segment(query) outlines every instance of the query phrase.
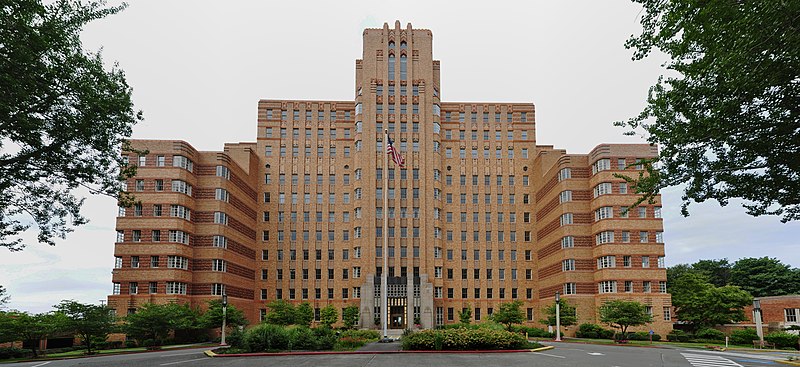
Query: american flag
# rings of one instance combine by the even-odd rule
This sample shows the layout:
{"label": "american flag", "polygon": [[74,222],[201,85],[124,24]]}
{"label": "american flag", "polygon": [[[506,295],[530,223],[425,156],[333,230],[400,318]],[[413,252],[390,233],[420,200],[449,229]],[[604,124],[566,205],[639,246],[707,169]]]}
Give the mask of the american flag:
{"label": "american flag", "polygon": [[387,135],[387,153],[392,160],[401,168],[405,168],[405,160],[396,148],[394,147],[392,139]]}

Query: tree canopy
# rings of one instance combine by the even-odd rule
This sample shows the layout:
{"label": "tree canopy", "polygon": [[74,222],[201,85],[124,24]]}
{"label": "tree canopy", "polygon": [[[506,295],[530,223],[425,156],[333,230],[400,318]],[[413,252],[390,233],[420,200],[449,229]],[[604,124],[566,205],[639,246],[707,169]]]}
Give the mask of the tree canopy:
{"label": "tree canopy", "polygon": [[[221,300],[216,299],[208,301],[209,307],[199,318],[200,325],[205,328],[214,329],[221,328],[223,317],[223,309]],[[245,316],[243,311],[229,303],[225,313],[226,326],[231,327],[247,325],[248,321]]]}
{"label": "tree canopy", "polygon": [[116,65],[107,70],[99,53],[83,51],[79,33],[87,23],[120,12],[125,5],[107,8],[102,1],[80,1],[58,0],[42,4],[42,0],[20,0],[4,3],[0,7],[0,75],[0,246],[15,252],[25,247],[22,234],[32,227],[38,229],[38,242],[53,245],[56,238],[63,238],[76,227],[89,221],[79,213],[84,199],[78,197],[78,188],[118,198],[127,206],[133,201],[130,196],[121,195],[124,179],[133,175],[134,169],[123,161],[120,153],[132,131],[132,126],[142,119],[141,113],[134,110],[130,88],[121,69]]}
{"label": "tree canopy", "polygon": [[66,328],[68,321],[66,316],[59,312],[55,312],[35,314],[31,314],[24,312],[0,312],[0,343],[6,342],[21,341],[28,342],[34,357],[38,357],[39,340],[44,339],[53,334],[62,331]]}
{"label": "tree canopy", "polygon": [[658,145],[660,150],[656,165],[649,165],[648,172],[637,177],[637,191],[644,194],[642,200],[652,199],[662,187],[685,185],[682,213],[687,216],[690,202],[718,201],[723,207],[733,198],[743,199],[743,205],[749,215],[781,215],[783,222],[800,219],[800,118],[800,1],[748,1],[700,2],[688,0],[632,0],[643,5],[642,33],[629,39],[625,46],[634,50],[633,60],[645,59],[654,49],[663,53],[670,59],[664,64],[670,76],[662,76],[650,90],[647,105],[639,115],[617,125],[630,127],[628,134],[637,134],[643,129],[649,142]]}
{"label": "tree canopy", "polygon": [[3,287],[5,286],[0,285],[0,308],[1,310],[10,299],[10,296],[7,295],[7,290]]}
{"label": "tree canopy", "polygon": [[336,308],[332,305],[327,305],[321,309],[320,314],[321,314],[320,318],[321,324],[330,327],[338,321],[339,314]]}
{"label": "tree canopy", "polygon": [[100,305],[85,304],[70,300],[66,300],[55,306],[56,310],[66,316],[64,330],[72,332],[81,337],[82,341],[87,346],[87,354],[92,354],[93,348],[96,342],[102,342],[106,340],[108,335],[112,332],[115,320],[110,308],[106,306]]}
{"label": "tree canopy", "polygon": [[619,328],[623,337],[626,335],[628,327],[633,326],[637,326],[646,324],[652,321],[652,317],[647,313],[645,305],[635,301],[611,300],[603,304],[600,308],[600,321],[606,323],[615,328]]}
{"label": "tree canopy", "polygon": [[[574,306],[570,305],[566,299],[561,298],[559,302],[559,313],[560,317],[559,321],[561,326],[566,326],[575,325],[577,322],[576,310]],[[544,311],[546,318],[539,321],[549,326],[556,326],[556,311],[555,302],[547,307]]]}
{"label": "tree canopy", "polygon": [[342,318],[343,326],[347,329],[353,329],[358,325],[359,321],[359,306],[348,306],[343,309],[342,314]]}
{"label": "tree canopy", "polygon": [[695,272],[687,272],[670,280],[670,291],[675,312],[678,319],[691,325],[694,330],[708,327],[745,320],[743,308],[752,302],[752,298],[749,294],[738,287],[729,285],[717,287],[708,282],[708,276]]}
{"label": "tree canopy", "polygon": [[186,304],[170,303],[166,304],[144,304],[136,310],[136,313],[126,316],[124,320],[123,331],[130,336],[147,346],[159,346],[163,344],[166,338],[177,330],[181,330],[194,329],[198,328],[198,312]]}
{"label": "tree canopy", "polygon": [[521,309],[522,301],[517,300],[515,301],[501,304],[499,308],[491,315],[491,320],[506,326],[507,330],[511,330],[511,325],[521,323],[526,319]]}
{"label": "tree canopy", "polygon": [[667,271],[668,282],[672,293],[681,290],[675,288],[677,280],[687,273],[698,274],[704,276],[706,281],[717,287],[732,285],[736,286],[756,297],[785,295],[800,293],[800,269],[792,268],[788,265],[775,258],[761,257],[763,258],[743,258],[731,263],[727,259],[715,260],[701,260],[691,265],[681,264],[670,267]]}
{"label": "tree canopy", "polygon": [[266,323],[277,325],[290,325],[295,323],[295,309],[294,305],[284,300],[275,300],[267,304],[269,310],[265,318]]}

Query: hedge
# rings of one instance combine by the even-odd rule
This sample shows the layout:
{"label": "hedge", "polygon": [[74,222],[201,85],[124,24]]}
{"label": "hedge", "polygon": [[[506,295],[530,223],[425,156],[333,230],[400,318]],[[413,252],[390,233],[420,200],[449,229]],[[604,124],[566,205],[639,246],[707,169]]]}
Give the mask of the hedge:
{"label": "hedge", "polygon": [[760,339],[759,338],[756,330],[751,328],[747,328],[743,329],[739,329],[732,331],[729,339],[732,344],[743,345],[752,345],[752,341]]}
{"label": "hedge", "polygon": [[524,348],[528,345],[527,341],[523,335],[503,330],[497,330],[485,328],[472,329],[464,328],[452,329],[425,330],[405,336],[402,340],[402,348],[405,350],[488,350],[511,349],[519,349]]}
{"label": "hedge", "polygon": [[781,331],[782,332],[774,332],[769,334],[764,337],[765,341],[770,343],[774,343],[777,348],[785,348],[789,347],[797,349],[798,345],[798,340],[800,337],[797,335]]}
{"label": "hedge", "polygon": [[581,324],[576,332],[576,337],[580,338],[603,339],[612,339],[615,331],[602,328],[600,325],[589,323]]}

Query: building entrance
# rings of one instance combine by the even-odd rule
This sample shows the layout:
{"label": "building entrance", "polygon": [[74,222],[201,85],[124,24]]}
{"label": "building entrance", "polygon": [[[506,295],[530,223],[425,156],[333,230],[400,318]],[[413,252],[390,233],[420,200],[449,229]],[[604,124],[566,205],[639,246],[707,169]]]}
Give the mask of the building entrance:
{"label": "building entrance", "polygon": [[407,327],[406,312],[406,306],[391,306],[389,310],[390,313],[389,318],[389,328],[394,329],[404,329]]}

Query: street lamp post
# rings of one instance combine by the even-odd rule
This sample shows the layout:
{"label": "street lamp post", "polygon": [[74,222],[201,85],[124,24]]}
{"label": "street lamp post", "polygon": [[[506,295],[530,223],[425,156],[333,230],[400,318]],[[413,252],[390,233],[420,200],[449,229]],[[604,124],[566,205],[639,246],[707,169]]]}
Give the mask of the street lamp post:
{"label": "street lamp post", "polygon": [[561,341],[560,324],[560,293],[556,291],[555,296],[555,306],[556,328],[556,337],[555,341]]}
{"label": "street lamp post", "polygon": [[228,301],[227,296],[228,295],[224,294],[222,296],[222,312],[223,316],[221,333],[221,340],[220,345],[223,346],[227,345],[226,342],[226,333],[227,305]]}
{"label": "street lamp post", "polygon": [[762,314],[760,306],[760,299],[753,299],[754,316],[756,325],[756,329],[759,340],[759,344],[762,348],[764,344],[764,339],[762,321]]}

